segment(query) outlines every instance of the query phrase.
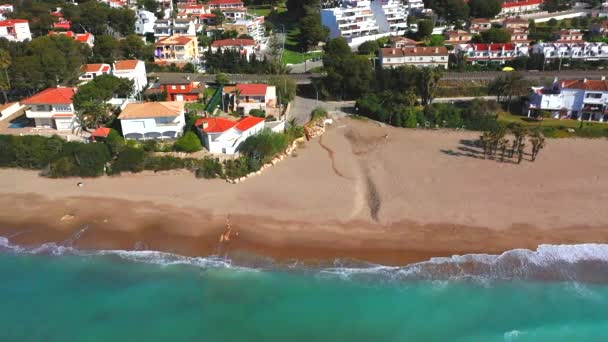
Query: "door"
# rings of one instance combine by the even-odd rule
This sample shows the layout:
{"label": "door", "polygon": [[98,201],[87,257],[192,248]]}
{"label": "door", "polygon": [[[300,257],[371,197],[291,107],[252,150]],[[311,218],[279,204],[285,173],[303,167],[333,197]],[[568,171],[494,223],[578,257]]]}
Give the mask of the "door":
{"label": "door", "polygon": [[176,101],[183,101],[184,99],[183,100],[183,95],[178,94],[177,96],[176,94]]}

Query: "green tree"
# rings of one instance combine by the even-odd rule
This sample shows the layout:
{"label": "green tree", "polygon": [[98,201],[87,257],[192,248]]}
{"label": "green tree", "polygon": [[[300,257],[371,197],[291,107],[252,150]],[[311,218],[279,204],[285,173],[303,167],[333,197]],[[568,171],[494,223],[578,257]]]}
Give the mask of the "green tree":
{"label": "green tree", "polygon": [[213,14],[215,16],[214,21],[217,26],[221,26],[224,22],[225,20],[225,16],[223,12],[219,10],[215,9],[217,10],[214,10],[210,13]]}
{"label": "green tree", "polygon": [[510,72],[493,80],[488,86],[488,92],[493,95],[497,95],[497,100],[506,99],[508,106],[508,110],[510,110],[513,96],[520,96],[526,94],[529,88],[530,84],[520,73]]}
{"label": "green tree", "polygon": [[229,77],[227,74],[223,73],[219,73],[216,75],[215,82],[217,83],[221,86],[223,86],[229,83],[230,81]]}
{"label": "green tree", "polygon": [[112,64],[120,55],[120,44],[118,40],[109,35],[100,35],[95,38],[95,44],[93,48],[93,61],[100,63],[107,63]]}
{"label": "green tree", "polygon": [[10,54],[7,50],[0,49],[0,67],[3,71],[3,75],[0,79],[0,89],[2,89],[3,94],[4,98],[4,102],[6,103],[8,102],[7,91],[11,89],[10,78],[8,73],[8,69],[12,63],[12,58]]}
{"label": "green tree", "polygon": [[418,39],[423,39],[428,37],[432,34],[434,27],[433,22],[430,20],[425,19],[423,20],[419,20],[418,23],[418,31],[417,33]]}
{"label": "green tree", "polygon": [[484,43],[505,43],[510,42],[511,38],[510,32],[505,29],[501,28],[492,28],[481,33],[481,37]]}
{"label": "green tree", "polygon": [[471,0],[467,3],[470,9],[470,13],[472,17],[481,18],[492,18],[499,14],[501,10],[502,1],[496,0]]}
{"label": "green tree", "polygon": [[445,38],[443,35],[437,34],[433,34],[430,38],[427,45],[430,46],[444,46],[445,42]]}
{"label": "green tree", "polygon": [[295,98],[297,86],[296,81],[290,77],[286,75],[281,75],[279,76],[274,76],[270,78],[269,83],[270,84],[276,87],[278,97],[281,99],[281,104],[285,106]]}
{"label": "green tree", "polygon": [[329,35],[329,29],[321,23],[321,18],[320,14],[316,13],[311,13],[306,16],[300,20],[299,25],[300,29],[300,33],[298,36],[298,41],[301,48],[306,51],[312,46],[316,46],[320,42],[326,40]]}
{"label": "green tree", "polygon": [[130,34],[124,39],[119,41],[118,46],[120,50],[121,57],[125,59],[151,60],[153,55],[154,49],[153,45],[148,45],[138,36],[134,34]]}
{"label": "green tree", "polygon": [[112,106],[107,103],[112,97],[117,97],[124,98],[130,96],[133,91],[133,81],[109,75],[101,75],[91,81],[80,87],[78,92],[74,96],[73,101],[81,126],[85,129],[92,129],[97,128],[102,124],[110,121],[112,117]]}
{"label": "green tree", "polygon": [[134,11],[130,9],[126,8],[115,8],[110,11],[108,16],[109,24],[112,28],[119,32],[121,35],[126,36],[133,33],[135,30],[136,15]]}
{"label": "green tree", "polygon": [[196,133],[189,131],[177,140],[174,146],[177,151],[192,153],[199,151],[203,148],[200,140]]}
{"label": "green tree", "polygon": [[431,68],[425,67],[420,70],[418,81],[418,87],[421,98],[422,105],[426,107],[431,104],[435,96],[439,81],[443,76],[443,70],[439,68]]}
{"label": "green tree", "polygon": [[358,46],[358,53],[364,55],[373,55],[373,56],[377,55],[378,51],[379,51],[380,47],[377,41],[373,40],[371,41],[367,41]]}

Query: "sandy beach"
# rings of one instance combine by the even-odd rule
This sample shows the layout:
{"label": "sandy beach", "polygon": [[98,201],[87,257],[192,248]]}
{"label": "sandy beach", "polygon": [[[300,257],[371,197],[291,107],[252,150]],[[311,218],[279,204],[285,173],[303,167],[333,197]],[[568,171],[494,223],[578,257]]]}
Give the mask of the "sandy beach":
{"label": "sandy beach", "polygon": [[[603,205],[608,202],[608,141],[576,139],[549,140],[535,162],[526,161],[521,164],[482,159],[480,149],[470,144],[480,134],[472,132],[407,130],[357,120],[343,119],[330,126],[325,135],[306,144],[292,156],[271,169],[240,184],[232,185],[222,180],[202,180],[185,171],[150,173],[93,179],[47,179],[38,176],[36,171],[0,169],[0,235],[17,244],[34,245],[48,242],[69,243],[79,248],[160,250],[189,255],[230,254],[247,251],[283,260],[303,259],[312,261],[339,258],[352,258],[387,264],[401,264],[425,260],[435,256],[474,253],[497,253],[516,248],[535,248],[540,244],[608,242],[608,215]],[[228,216],[239,236],[228,243],[218,243]],[[78,181],[85,182],[83,187],[75,186]]]}

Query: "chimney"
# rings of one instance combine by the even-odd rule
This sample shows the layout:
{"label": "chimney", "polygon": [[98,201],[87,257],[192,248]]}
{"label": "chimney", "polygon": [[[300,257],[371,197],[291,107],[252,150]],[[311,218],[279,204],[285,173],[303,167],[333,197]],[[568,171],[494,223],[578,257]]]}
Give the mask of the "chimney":
{"label": "chimney", "polygon": [[396,51],[393,47],[392,52],[393,56],[396,52]]}
{"label": "chimney", "polygon": [[586,77],[583,79],[583,83],[587,83],[588,79]]}
{"label": "chimney", "polygon": [[602,81],[605,81],[606,79],[605,75],[604,77],[603,75],[601,78]]}
{"label": "chimney", "polygon": [[435,53],[439,53],[439,50],[437,46],[435,49]]}
{"label": "chimney", "polygon": [[208,123],[207,121],[204,121],[202,125],[202,128],[205,129],[207,128],[209,124]]}
{"label": "chimney", "polygon": [[187,75],[186,78],[187,81],[190,81],[190,75]]}
{"label": "chimney", "polygon": [[417,48],[414,48],[413,51],[415,54],[417,52]]}

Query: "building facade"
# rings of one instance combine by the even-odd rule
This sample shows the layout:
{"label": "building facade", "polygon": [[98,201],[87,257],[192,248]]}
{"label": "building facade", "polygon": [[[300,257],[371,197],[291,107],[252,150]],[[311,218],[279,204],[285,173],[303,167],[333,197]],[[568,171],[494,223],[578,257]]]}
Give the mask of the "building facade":
{"label": "building facade", "polygon": [[540,87],[533,87],[532,92],[529,98],[528,117],[537,115],[539,111],[549,111],[553,118],[582,120],[589,121],[608,122],[608,83],[605,79],[599,80],[587,80],[589,79],[560,81],[556,79],[552,87],[548,88]]}
{"label": "building facade", "polygon": [[154,28],[156,20],[157,20],[155,14],[151,12],[143,10],[139,10],[136,15],[137,17],[135,24],[135,33],[140,35],[144,35],[149,33],[153,33],[155,32]]}
{"label": "building facade", "polygon": [[199,64],[200,58],[197,37],[185,36],[173,36],[171,37],[164,38],[155,43],[155,62],[160,63],[167,63],[178,62]]}
{"label": "building facade", "polygon": [[125,78],[133,81],[134,91],[138,93],[142,91],[148,84],[145,62],[140,60],[121,60],[113,62],[112,70],[112,74],[117,77],[121,78]]}
{"label": "building facade", "polygon": [[256,109],[268,112],[269,110],[277,107],[277,102],[276,87],[265,84],[236,84],[236,92],[233,97],[234,107],[240,115],[248,115],[251,110]]}
{"label": "building facade", "polygon": [[21,42],[32,39],[28,20],[18,19],[11,19],[7,20],[0,20],[0,38],[4,38],[10,41],[14,41]]}
{"label": "building facade", "polygon": [[48,128],[60,130],[72,130],[79,127],[79,123],[76,116],[72,99],[75,93],[75,88],[48,88],[33,96],[22,101],[21,104],[30,107],[26,111],[26,117],[33,119],[37,128]]}
{"label": "building facade", "polygon": [[132,103],[127,105],[118,117],[120,121],[122,132],[125,139],[141,140],[156,139],[174,139],[180,137],[183,133],[185,125],[184,102],[148,102],[146,103]]}
{"label": "building facade", "polygon": [[237,153],[240,146],[247,138],[260,132],[265,128],[265,118],[246,116],[237,121],[234,121],[222,118],[201,118],[195,124],[204,146],[212,153],[220,154],[233,154]]}
{"label": "building facade", "polygon": [[391,68],[403,66],[428,67],[439,67],[445,69],[449,68],[448,67],[449,54],[447,48],[442,46],[443,47],[414,47],[392,48],[384,48],[380,49],[379,58],[382,68]]}

